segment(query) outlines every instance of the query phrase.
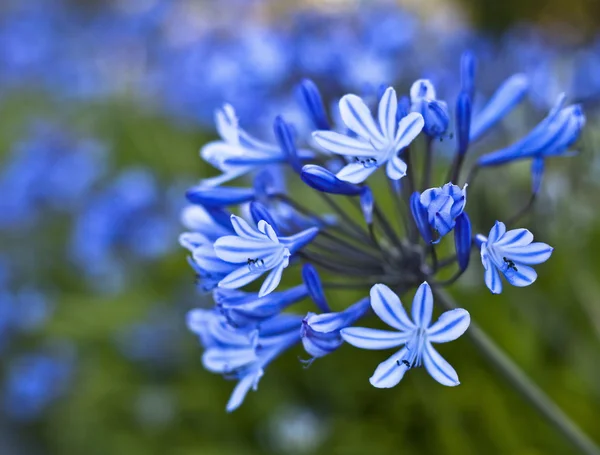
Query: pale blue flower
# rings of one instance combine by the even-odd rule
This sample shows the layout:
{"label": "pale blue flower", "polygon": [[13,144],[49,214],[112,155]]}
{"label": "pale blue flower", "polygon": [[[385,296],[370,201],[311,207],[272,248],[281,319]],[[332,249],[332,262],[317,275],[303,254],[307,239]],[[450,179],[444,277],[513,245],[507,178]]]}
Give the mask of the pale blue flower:
{"label": "pale blue flower", "polygon": [[423,117],[417,113],[410,113],[398,122],[396,118],[398,103],[396,92],[391,86],[384,93],[379,103],[378,114],[378,122],[373,117],[370,110],[361,98],[352,94],[346,95],[339,101],[339,107],[342,120],[346,127],[356,135],[355,137],[331,131],[317,131],[313,133],[314,140],[325,150],[348,158],[351,161],[336,174],[339,179],[352,183],[361,183],[380,167],[386,164],[386,173],[391,180],[398,180],[406,174],[407,165],[397,154],[404,148],[410,144],[423,128],[424,122]]}
{"label": "pale blue flower", "polygon": [[419,200],[422,206],[426,209],[428,218],[429,225],[438,233],[439,238],[436,243],[453,229],[456,223],[456,218],[463,212],[466,202],[466,190],[467,184],[461,189],[459,186],[448,183],[442,187],[425,190],[420,196]]}
{"label": "pale blue flower", "polygon": [[496,221],[487,238],[481,235],[477,236],[476,240],[481,249],[481,257],[485,272],[485,283],[492,293],[497,294],[502,293],[502,283],[499,271],[503,274],[506,280],[514,286],[523,287],[531,284],[537,279],[537,273],[530,265],[540,264],[548,260],[554,249],[545,243],[533,242],[533,235],[528,229],[516,229],[507,231],[504,223]]}
{"label": "pale blue flower", "polygon": [[290,237],[279,239],[272,226],[262,219],[258,224],[258,229],[253,228],[241,218],[232,214],[231,222],[236,235],[220,237],[214,244],[214,250],[217,257],[228,264],[235,264],[235,269],[219,282],[219,287],[231,289],[236,289],[242,287],[255,280],[268,271],[270,271],[262,285],[258,295],[262,297],[273,291],[279,284],[283,271],[289,264],[289,259],[291,255],[300,245],[310,241],[318,232],[317,228],[312,228]]}
{"label": "pale blue flower", "polygon": [[409,369],[424,365],[429,374],[442,385],[451,386],[460,385],[456,370],[434,349],[433,344],[452,341],[463,335],[470,323],[470,315],[465,309],[455,309],[443,313],[436,323],[431,324],[433,308],[433,296],[429,283],[425,282],[418,288],[413,300],[412,309],[412,321],[407,314],[398,296],[384,284],[377,284],[371,288],[371,308],[384,322],[398,331],[388,331],[376,329],[357,327],[343,329],[340,333],[346,342],[360,348],[376,350],[405,346],[378,366],[370,380],[371,384],[378,388],[391,388],[398,384]]}

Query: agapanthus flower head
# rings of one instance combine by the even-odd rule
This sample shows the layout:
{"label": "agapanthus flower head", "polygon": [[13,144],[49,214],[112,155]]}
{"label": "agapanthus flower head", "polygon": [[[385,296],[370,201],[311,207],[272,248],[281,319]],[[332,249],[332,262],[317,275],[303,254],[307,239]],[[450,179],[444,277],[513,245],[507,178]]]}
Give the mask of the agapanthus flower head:
{"label": "agapanthus flower head", "polygon": [[[441,287],[453,285],[470,266],[472,249],[481,251],[485,283],[495,294],[501,291],[500,272],[513,286],[531,285],[536,275],[530,266],[548,260],[553,249],[544,243],[532,243],[533,235],[525,229],[506,231],[505,224],[498,222],[487,238],[472,233],[478,228],[466,212],[466,191],[478,193],[474,176],[483,169],[485,156],[469,160],[471,145],[507,114],[524,95],[529,83],[522,74],[509,78],[480,112],[471,112],[475,88],[474,56],[467,52],[460,63],[461,81],[456,102],[457,138],[455,154],[450,163],[437,153],[437,138],[445,134],[449,116],[448,103],[437,99],[434,87],[428,79],[415,82],[409,96],[398,98],[394,87],[382,88],[375,117],[364,100],[353,94],[344,95],[338,103],[343,130],[333,131],[326,122],[321,96],[313,83],[304,81],[300,88],[311,122],[322,125],[311,135],[315,143],[332,156],[309,151],[301,155],[295,144],[312,143],[296,136],[289,124],[277,116],[274,133],[279,143],[277,160],[259,161],[255,152],[237,148],[235,160],[227,160],[227,165],[248,166],[245,172],[278,163],[276,176],[262,169],[251,186],[198,186],[187,192],[188,201],[202,207],[186,209],[184,219],[191,231],[180,238],[183,245],[190,250],[195,271],[206,290],[213,286],[214,309],[190,312],[189,327],[198,335],[205,350],[203,358],[205,368],[239,380],[227,409],[239,407],[248,390],[256,386],[268,362],[300,341],[312,360],[334,354],[345,342],[364,349],[400,349],[376,368],[370,384],[381,389],[396,386],[408,370],[422,366],[440,383],[451,387],[460,384],[455,370],[436,350],[433,344],[453,341],[469,329],[470,315],[464,308],[446,311],[432,324],[434,298],[450,309]],[[582,123],[579,110],[560,106],[539,126],[515,146],[509,147],[512,160],[526,149],[533,162],[534,194],[539,190],[546,155],[560,153],[575,140]],[[363,295],[353,302],[328,301],[327,289],[363,289]],[[382,199],[380,184],[366,185],[365,180],[384,165],[389,191]],[[395,331],[354,327],[374,313]],[[302,264],[302,282],[289,285],[282,278],[284,269]],[[398,296],[415,290],[411,317],[406,313]],[[315,308],[307,313],[294,314],[294,305],[309,297]],[[446,181],[432,183],[437,165],[448,165]],[[258,292],[240,290],[263,275],[267,275]],[[241,138],[239,130],[223,111],[221,121]],[[438,258],[442,241],[455,251]],[[464,180],[462,170],[470,162],[475,161]],[[412,141],[423,130],[428,137],[423,141]],[[403,218],[402,224],[391,221],[390,216]],[[222,131],[223,142],[234,133]],[[327,281],[321,281],[320,272],[327,272]],[[420,172],[413,163],[424,163]],[[328,209],[321,212],[318,201]],[[510,225],[519,217],[511,216]]]}

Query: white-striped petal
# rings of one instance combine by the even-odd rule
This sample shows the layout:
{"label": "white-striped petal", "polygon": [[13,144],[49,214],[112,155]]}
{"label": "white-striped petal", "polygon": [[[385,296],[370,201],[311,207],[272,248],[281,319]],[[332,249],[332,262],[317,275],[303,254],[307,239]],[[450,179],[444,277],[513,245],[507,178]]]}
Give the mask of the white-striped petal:
{"label": "white-striped petal", "polygon": [[488,256],[483,254],[483,248],[482,251],[482,260],[485,271],[484,276],[485,283],[489,290],[494,294],[500,294],[502,291],[502,283],[500,275],[498,270],[495,266],[491,261]]}
{"label": "white-striped petal", "polygon": [[415,326],[423,328],[429,327],[432,318],[433,306],[433,297],[431,289],[427,282],[423,282],[417,290],[412,303],[412,318]]}
{"label": "white-striped petal", "polygon": [[218,285],[220,288],[235,289],[240,288],[246,285],[260,277],[266,270],[260,270],[250,269],[250,267],[246,265],[242,265],[230,273],[221,280]]}
{"label": "white-striped petal", "polygon": [[371,112],[361,98],[352,94],[341,97],[339,104],[340,114],[345,125],[351,130],[367,141],[380,145],[384,142],[384,138],[376,125]]}
{"label": "white-striped petal", "polygon": [[193,254],[193,258],[200,268],[210,273],[215,273],[219,274],[226,273],[230,273],[237,266],[224,261],[217,256],[213,246],[209,244],[206,244],[194,249]]}
{"label": "white-striped petal", "polygon": [[510,268],[503,273],[507,281],[512,285],[518,287],[523,287],[527,286],[531,284],[537,279],[537,275],[536,271],[532,268],[526,265],[518,263],[515,263],[515,268]]}
{"label": "white-striped petal", "polygon": [[408,369],[409,369],[402,361],[408,351],[406,346],[385,361],[379,364],[374,373],[370,379],[370,383],[375,387],[380,388],[390,388],[396,386],[401,380]]}
{"label": "white-striped petal", "polygon": [[375,165],[366,167],[361,163],[350,163],[343,167],[336,175],[338,179],[351,183],[356,184],[361,183],[367,179],[370,175],[379,168]]}
{"label": "white-striped petal", "polygon": [[227,349],[218,347],[209,349],[205,351],[202,357],[202,361],[204,368],[215,373],[228,373],[234,370],[257,360],[256,352],[254,346],[249,346],[247,347],[239,347]]}
{"label": "white-striped petal", "polygon": [[372,157],[378,154],[371,143],[332,131],[317,131],[312,133],[314,139],[317,144],[329,152],[345,156],[358,157]]}
{"label": "white-striped petal", "polygon": [[268,224],[265,220],[261,220],[260,222],[259,220],[258,227],[259,231],[266,235],[271,241],[277,244],[280,243],[278,238],[274,230],[271,225]]}
{"label": "white-striped petal", "polygon": [[246,396],[250,389],[254,388],[256,390],[258,380],[259,380],[262,375],[262,371],[261,369],[258,375],[250,374],[246,375],[238,382],[233,391],[227,404],[226,409],[227,412],[231,412],[237,409],[243,402]]}
{"label": "white-striped petal", "polygon": [[382,284],[376,284],[370,289],[371,306],[378,317],[387,324],[392,327],[402,331],[411,331],[416,327],[408,316],[398,296],[388,287]]}
{"label": "white-striped petal", "polygon": [[409,145],[418,135],[422,130],[424,126],[424,120],[421,114],[412,112],[408,114],[399,121],[395,139],[395,145],[394,150],[398,151]]}
{"label": "white-striped petal", "polygon": [[341,337],[348,343],[359,348],[373,350],[387,349],[400,346],[408,340],[412,334],[408,332],[387,331],[383,330],[359,327],[349,327],[341,330]]}
{"label": "white-striped petal", "polygon": [[443,343],[455,340],[463,334],[467,329],[470,323],[470,315],[465,309],[454,309],[443,313],[440,317],[427,331],[427,339],[433,343]]}
{"label": "white-striped petal", "polygon": [[456,386],[460,384],[457,373],[454,369],[433,347],[430,343],[427,343],[423,355],[423,359],[424,365],[429,374],[439,383],[446,386]]}
{"label": "white-striped petal", "polygon": [[395,91],[392,87],[388,87],[384,93],[379,103],[378,112],[378,117],[379,125],[384,137],[389,138],[393,138],[395,134],[397,107],[397,96]]}
{"label": "white-striped petal", "polygon": [[283,271],[287,264],[284,262],[282,262],[276,267],[268,274],[261,287],[258,296],[259,298],[263,297],[269,294],[276,289],[279,284],[280,283]]}
{"label": "white-striped petal", "polygon": [[492,228],[488,236],[488,244],[493,244],[502,236],[503,236],[506,231],[506,227],[505,224],[497,220],[495,224]]}
{"label": "white-striped petal", "polygon": [[250,226],[244,219],[235,215],[231,215],[231,221],[233,228],[238,236],[243,238],[252,239],[265,240],[264,235],[259,232],[255,229]]}
{"label": "white-striped petal", "polygon": [[508,259],[525,264],[539,264],[548,260],[553,251],[553,247],[541,242],[536,242],[525,246],[516,248],[505,248],[504,251]]}
{"label": "white-striped petal", "polygon": [[406,175],[407,167],[406,163],[398,156],[394,155],[388,162],[386,168],[386,173],[389,178],[393,180],[398,180],[402,178]]}
{"label": "white-striped petal", "polygon": [[218,239],[214,244],[214,248],[217,256],[223,260],[232,263],[244,263],[251,259],[264,258],[273,254],[282,248],[279,244],[275,244],[267,240],[251,240],[235,236],[225,236]]}
{"label": "white-striped petal", "polygon": [[508,231],[495,242],[494,241],[494,246],[505,248],[509,248],[520,247],[528,245],[533,241],[533,234],[529,230],[525,229],[514,229],[509,231]]}

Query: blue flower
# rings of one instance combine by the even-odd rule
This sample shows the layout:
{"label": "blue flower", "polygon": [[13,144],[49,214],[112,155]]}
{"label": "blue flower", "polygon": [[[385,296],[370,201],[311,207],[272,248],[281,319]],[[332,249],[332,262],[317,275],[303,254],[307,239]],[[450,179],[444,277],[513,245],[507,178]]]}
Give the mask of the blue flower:
{"label": "blue flower", "polygon": [[[201,151],[201,157],[206,161],[221,171],[223,175],[203,180],[201,186],[215,187],[229,181],[270,164],[278,164],[288,161],[288,153],[277,146],[255,139],[239,127],[235,112],[231,105],[226,104],[216,112],[216,124],[221,140],[206,144]],[[303,157],[312,157],[311,153]],[[302,151],[297,152],[302,156]]]}
{"label": "blue flower", "polygon": [[301,332],[303,346],[307,353],[315,358],[322,357],[332,352],[341,346],[343,341],[339,331],[353,324],[365,314],[370,306],[369,299],[365,298],[350,306],[346,310],[339,312],[317,314],[309,312],[303,320]]}
{"label": "blue flower", "polygon": [[264,368],[281,353],[300,341],[300,332],[301,316],[281,315],[264,322],[259,329],[236,329],[228,325],[220,315],[213,311],[196,309],[188,312],[188,328],[199,336],[202,343],[206,349],[202,358],[204,367],[211,372],[222,374],[227,378],[235,379],[239,381],[234,389],[226,408],[229,413],[238,408],[242,403],[247,393],[251,389],[256,390],[260,379],[264,373]]}
{"label": "blue flower", "polygon": [[338,171],[337,178],[352,183],[360,183],[367,179],[374,171],[385,164],[388,177],[393,180],[398,180],[406,174],[406,165],[398,155],[399,151],[408,146],[421,131],[424,124],[423,117],[417,113],[411,113],[397,122],[396,115],[398,102],[395,90],[389,87],[384,93],[379,103],[378,120],[378,125],[367,106],[361,98],[352,94],[346,95],[339,101],[339,107],[342,120],[348,129],[355,133],[357,137],[353,137],[332,131],[317,131],[313,133],[314,140],[325,150],[348,158],[351,162]]}
{"label": "blue flower", "polygon": [[413,300],[412,309],[412,321],[407,315],[398,296],[385,285],[377,284],[371,288],[371,305],[373,310],[386,324],[398,330],[397,332],[357,327],[343,329],[340,333],[346,342],[360,348],[377,350],[405,346],[378,366],[370,380],[373,386],[379,388],[391,388],[398,384],[409,369],[424,365],[429,374],[442,385],[451,386],[460,385],[456,371],[437,351],[432,344],[452,341],[463,335],[470,323],[470,315],[465,309],[455,309],[443,313],[435,324],[431,324],[433,308],[433,297],[429,284],[425,282],[418,288]]}
{"label": "blue flower", "polygon": [[478,235],[476,241],[480,244],[481,258],[485,271],[485,283],[492,293],[497,294],[502,293],[502,284],[499,272],[503,274],[506,280],[514,286],[523,287],[531,284],[537,279],[537,273],[530,265],[540,264],[548,260],[554,249],[545,243],[537,242],[533,243],[533,234],[526,229],[516,229],[507,231],[504,223],[497,221],[486,239],[483,235]]}
{"label": "blue flower", "polygon": [[426,79],[419,79],[413,83],[410,91],[411,103],[411,111],[416,112],[421,114],[424,120],[424,133],[431,137],[439,137],[443,135],[447,129],[449,122],[449,117],[447,105],[445,102],[436,99],[436,92],[432,83]]}
{"label": "blue flower", "polygon": [[318,231],[316,228],[309,229],[291,237],[280,239],[270,225],[264,219],[258,223],[258,230],[253,228],[241,218],[232,214],[231,219],[232,225],[237,235],[225,236],[218,239],[214,245],[214,250],[218,258],[227,263],[235,265],[235,269],[219,282],[219,287],[233,289],[242,287],[258,278],[266,272],[271,271],[263,283],[259,292],[259,297],[263,297],[273,291],[279,284],[283,271],[288,265],[291,254],[299,248],[314,238]]}
{"label": "blue flower", "polygon": [[436,243],[453,229],[456,223],[456,218],[463,212],[466,202],[466,184],[462,189],[456,185],[449,183],[440,188],[432,188],[424,191],[420,196],[420,203],[427,212],[429,225],[438,233],[439,238]]}
{"label": "blue flower", "polygon": [[570,146],[577,140],[585,123],[585,117],[580,105],[574,105],[563,108],[564,102],[564,94],[559,99],[549,115],[541,122],[527,135],[519,141],[508,147],[482,156],[478,161],[479,166],[491,166],[503,164],[514,160],[531,158],[556,156],[565,154]]}

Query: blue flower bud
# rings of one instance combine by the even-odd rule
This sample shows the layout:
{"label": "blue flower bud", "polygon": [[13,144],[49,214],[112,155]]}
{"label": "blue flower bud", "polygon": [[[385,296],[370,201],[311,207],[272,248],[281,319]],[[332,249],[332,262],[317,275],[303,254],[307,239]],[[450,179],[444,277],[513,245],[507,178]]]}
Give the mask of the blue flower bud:
{"label": "blue flower bud", "polygon": [[303,281],[307,289],[309,295],[313,301],[319,308],[323,312],[327,313],[331,311],[326,299],[319,275],[316,269],[310,263],[305,263],[302,269],[302,275]]}
{"label": "blue flower bud", "polygon": [[262,203],[256,201],[250,202],[250,212],[252,217],[254,221],[257,225],[262,220],[266,221],[273,229],[278,236],[280,235],[280,232],[275,221],[271,215],[268,210]]}
{"label": "blue flower bud", "polygon": [[356,185],[343,181],[336,177],[337,176],[324,168],[317,165],[306,165],[302,168],[301,177],[306,184],[315,189],[327,193],[349,195],[353,196],[361,194],[362,188]]}
{"label": "blue flower bud", "polygon": [[470,219],[465,211],[456,218],[456,222],[454,236],[456,253],[459,266],[461,270],[465,270],[468,266],[470,259],[472,240],[472,232]]}
{"label": "blue flower bud", "polygon": [[406,96],[401,96],[398,101],[397,112],[396,117],[398,122],[403,118],[407,116],[410,111],[411,104],[410,99]]}
{"label": "blue flower bud", "polygon": [[420,202],[420,192],[414,192],[410,198],[410,207],[412,215],[419,232],[427,244],[431,244],[433,240],[429,223],[427,211]]}
{"label": "blue flower bud", "polygon": [[365,220],[368,225],[372,224],[374,201],[372,192],[369,187],[364,187],[363,191],[360,196],[360,203],[363,214]]}
{"label": "blue flower bud", "polygon": [[432,243],[438,243],[440,239],[448,233],[454,228],[457,217],[462,213],[466,203],[466,185],[462,189],[455,185],[449,183],[440,188],[432,188],[423,192],[420,197],[420,203],[427,211],[429,225],[439,234],[438,240]]}
{"label": "blue flower bud", "polygon": [[461,89],[468,94],[471,99],[473,98],[475,90],[475,81],[476,59],[474,55],[471,51],[466,51],[462,54],[460,63],[461,75]]}
{"label": "blue flower bud", "polygon": [[457,134],[458,152],[459,156],[464,156],[467,151],[469,144],[469,140],[471,120],[471,100],[470,96],[467,92],[462,91],[457,98],[456,109],[456,118]]}
{"label": "blue flower bud", "polygon": [[294,170],[299,173],[302,167],[295,144],[294,136],[290,125],[287,124],[281,116],[276,116],[274,123],[274,130],[275,136],[280,147],[286,156],[288,161]]}
{"label": "blue flower bud", "polygon": [[315,128],[319,130],[327,130],[331,129],[325,110],[323,101],[320,93],[315,83],[309,79],[305,79],[298,85],[298,92],[301,100]]}
{"label": "blue flower bud", "polygon": [[248,202],[254,199],[254,189],[242,187],[223,187],[197,186],[190,189],[186,192],[186,197],[189,202],[209,207],[220,207],[239,204]]}
{"label": "blue flower bud", "polygon": [[421,114],[424,120],[424,126],[423,130],[429,137],[439,137],[443,135],[448,128],[449,120],[448,108],[445,102],[436,100],[436,93],[433,85],[428,79],[419,79],[413,84],[410,91],[411,99],[411,111],[416,112]]}
{"label": "blue flower bud", "polygon": [[470,141],[474,142],[505,116],[511,110],[523,99],[529,88],[529,79],[523,74],[515,74],[505,81],[488,102],[484,108],[475,116],[473,117],[470,134]]}

